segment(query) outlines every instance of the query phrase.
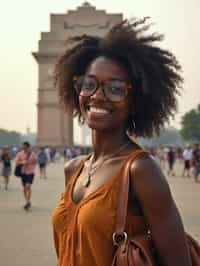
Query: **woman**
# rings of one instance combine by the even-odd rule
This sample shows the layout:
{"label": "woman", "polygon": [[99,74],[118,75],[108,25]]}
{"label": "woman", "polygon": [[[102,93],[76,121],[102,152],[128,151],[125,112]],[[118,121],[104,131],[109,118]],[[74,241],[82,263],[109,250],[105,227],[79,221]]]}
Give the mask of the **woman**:
{"label": "woman", "polygon": [[2,175],[4,178],[5,186],[5,190],[8,190],[9,179],[10,177],[12,168],[11,163],[11,157],[9,153],[9,149],[10,148],[7,147],[3,148],[3,152],[1,157],[2,167],[3,165],[2,170]]}
{"label": "woman", "polygon": [[[179,75],[180,67],[173,54],[156,46],[155,42],[160,41],[163,36],[156,34],[148,35],[146,31],[149,27],[145,19],[131,22],[125,21],[111,29],[109,33],[103,38],[90,36],[82,36],[73,38],[70,47],[60,59],[55,69],[55,79],[61,101],[68,111],[78,116],[80,121],[85,123],[91,128],[93,152],[85,157],[79,157],[68,162],[65,168],[66,188],[53,214],[52,220],[54,229],[54,237],[59,266],[111,266],[114,250],[112,235],[114,231],[120,181],[123,177],[122,173],[128,159],[134,156],[138,150],[143,151],[135,142],[130,139],[129,135],[139,136],[151,136],[154,132],[158,133],[160,129],[176,109],[176,97],[183,78]],[[171,266],[180,265],[185,266],[191,265],[186,244],[183,225],[178,211],[171,194],[165,177],[153,158],[146,153],[141,153],[131,164],[131,174],[132,178],[126,231],[128,235],[145,231],[145,222],[151,231],[160,263]]]}

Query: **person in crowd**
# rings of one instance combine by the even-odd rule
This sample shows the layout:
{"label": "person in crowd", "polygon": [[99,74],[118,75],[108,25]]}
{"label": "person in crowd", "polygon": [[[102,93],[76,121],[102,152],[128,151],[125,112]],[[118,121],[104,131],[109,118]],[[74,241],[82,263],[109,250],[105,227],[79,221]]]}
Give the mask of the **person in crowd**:
{"label": "person in crowd", "polygon": [[71,158],[72,160],[72,147],[70,148],[69,146],[66,151],[66,161],[70,160]]}
{"label": "person in crowd", "polygon": [[55,245],[59,266],[83,266],[111,266],[115,248],[112,237],[115,230],[116,214],[119,190],[123,173],[128,161],[132,159],[130,169],[130,179],[129,204],[126,228],[127,235],[145,232],[150,229],[156,252],[160,265],[180,266],[191,266],[184,230],[181,218],[164,175],[154,158],[136,143],[131,136],[139,137],[152,136],[155,131],[157,134],[176,109],[177,94],[182,83],[182,79],[179,72],[180,66],[173,54],[159,47],[157,43],[162,39],[161,35],[148,33],[149,25],[146,18],[141,20],[125,21],[113,27],[105,37],[96,37],[86,35],[75,37],[67,42],[71,44],[57,63],[55,71],[55,80],[61,101],[69,112],[71,114],[77,115],[82,123],[86,123],[91,130],[93,151],[89,155],[77,157],[67,162],[65,168],[66,187],[52,217]]}
{"label": "person in crowd", "polygon": [[192,155],[193,151],[189,145],[183,150],[183,154],[182,154],[184,162],[184,166],[183,170],[182,177],[185,177],[185,173],[187,177],[190,177],[190,164],[192,157]]}
{"label": "person in crowd", "polygon": [[57,148],[51,147],[50,152],[50,158],[51,162],[55,162],[56,149]]}
{"label": "person in crowd", "polygon": [[180,146],[176,146],[178,147],[174,147],[174,149],[176,160],[179,161],[177,162],[181,164],[183,161],[183,148]]}
{"label": "person in crowd", "polygon": [[15,160],[17,166],[18,164],[22,166],[22,171],[21,169],[22,174],[21,179],[23,187],[23,192],[25,200],[25,203],[24,208],[27,212],[30,209],[31,205],[31,195],[32,189],[31,191],[31,186],[33,183],[35,173],[35,169],[37,164],[37,158],[36,154],[32,149],[30,143],[26,141],[27,142],[23,142],[22,149],[22,150],[18,152],[15,159]]}
{"label": "person in crowd", "polygon": [[63,154],[64,162],[68,161],[67,160],[67,147],[64,147],[63,152]]}
{"label": "person in crowd", "polygon": [[197,183],[199,182],[198,177],[200,174],[200,144],[196,144],[193,150],[192,159],[193,173],[195,182]]}
{"label": "person in crowd", "polygon": [[168,168],[168,175],[170,175],[175,176],[174,167],[176,156],[176,154],[174,148],[171,146],[170,146],[167,154]]}
{"label": "person in crowd", "polygon": [[50,155],[51,151],[50,147],[45,147],[45,152],[47,156],[48,160],[49,163],[51,160],[51,156]]}
{"label": "person in crowd", "polygon": [[12,168],[11,161],[11,157],[9,153],[9,149],[8,147],[4,147],[2,153],[1,158],[0,160],[2,164],[2,175],[4,179],[5,186],[5,190],[8,190],[9,179],[11,174]]}
{"label": "person in crowd", "polygon": [[160,165],[162,169],[165,169],[165,154],[164,147],[161,145],[160,144],[157,150],[157,155]]}
{"label": "person in crowd", "polygon": [[48,158],[44,148],[43,146],[39,151],[37,158],[38,158],[39,169],[40,173],[40,177],[42,180],[42,178],[46,179],[47,178],[46,169],[48,161]]}
{"label": "person in crowd", "polygon": [[59,162],[61,158],[61,154],[59,149],[55,149],[54,161],[57,162]]}

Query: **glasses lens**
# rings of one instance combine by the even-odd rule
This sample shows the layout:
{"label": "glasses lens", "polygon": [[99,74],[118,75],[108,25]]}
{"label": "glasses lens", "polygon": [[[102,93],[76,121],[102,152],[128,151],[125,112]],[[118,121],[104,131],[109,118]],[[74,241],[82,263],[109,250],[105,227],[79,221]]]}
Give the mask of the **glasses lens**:
{"label": "glasses lens", "polygon": [[96,81],[94,77],[86,76],[81,76],[76,80],[75,85],[75,87],[79,95],[84,96],[88,96],[92,95],[94,91],[96,88]]}
{"label": "glasses lens", "polygon": [[106,97],[110,100],[114,102],[123,101],[126,96],[126,83],[124,81],[120,81],[117,80],[113,81],[109,81],[105,83],[104,90]]}

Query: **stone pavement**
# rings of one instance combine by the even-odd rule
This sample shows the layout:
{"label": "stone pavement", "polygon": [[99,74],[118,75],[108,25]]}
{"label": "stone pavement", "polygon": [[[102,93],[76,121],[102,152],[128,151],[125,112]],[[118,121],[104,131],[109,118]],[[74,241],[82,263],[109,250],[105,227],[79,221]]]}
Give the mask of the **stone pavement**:
{"label": "stone pavement", "polygon": [[[2,181],[1,179],[0,200],[0,266],[56,266],[56,258],[53,245],[51,221],[51,213],[59,199],[60,195],[64,188],[63,162],[58,163],[50,164],[48,170],[48,179],[46,180],[40,179],[37,173],[33,187],[32,203],[33,207],[29,212],[25,212],[22,207],[24,203],[21,190],[20,180],[15,177],[11,178],[10,186],[8,191],[4,191],[2,187]],[[173,194],[181,213],[185,226],[186,230],[194,236],[200,241],[200,209],[199,205],[200,201],[200,184],[195,184],[191,179],[176,177],[169,177],[168,180]]]}

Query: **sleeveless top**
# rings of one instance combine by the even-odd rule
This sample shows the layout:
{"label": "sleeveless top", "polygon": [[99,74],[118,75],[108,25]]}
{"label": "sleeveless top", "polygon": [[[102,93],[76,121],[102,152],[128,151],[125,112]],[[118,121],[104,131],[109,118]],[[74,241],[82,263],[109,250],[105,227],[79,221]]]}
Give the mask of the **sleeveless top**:
{"label": "sleeveless top", "polygon": [[[105,184],[104,184],[95,191],[77,203],[73,202],[72,194],[74,185],[84,165],[84,161],[88,159],[88,157],[83,161],[75,175],[70,178],[65,190],[62,194],[59,202],[52,215],[52,219],[55,247],[58,259],[58,266],[111,266],[112,260],[114,254],[115,248],[112,241],[112,234],[114,233],[115,227],[116,212],[118,201],[118,195],[120,184],[120,179],[123,178],[123,170],[128,159],[135,154],[133,152],[125,156],[124,162],[118,173],[107,180]],[[130,235],[138,233],[146,232],[146,227],[143,215],[136,210],[132,215],[128,209],[126,232]],[[144,151],[141,150],[137,157],[144,155]]]}

